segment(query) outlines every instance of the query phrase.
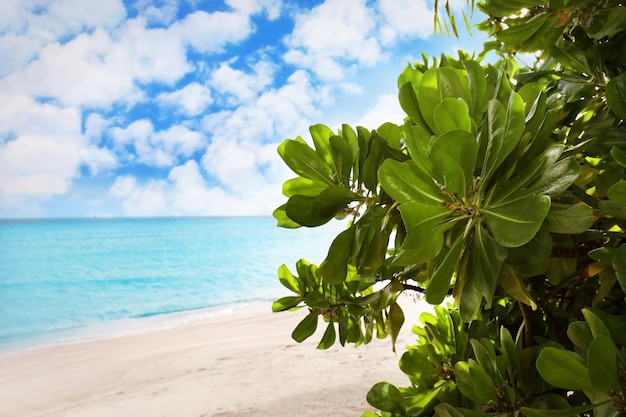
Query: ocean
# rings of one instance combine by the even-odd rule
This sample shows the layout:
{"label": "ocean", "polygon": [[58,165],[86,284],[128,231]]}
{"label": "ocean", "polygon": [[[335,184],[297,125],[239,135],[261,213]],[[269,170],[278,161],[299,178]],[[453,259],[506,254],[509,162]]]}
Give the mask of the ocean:
{"label": "ocean", "polygon": [[277,268],[284,263],[295,272],[295,263],[300,257],[319,264],[325,256],[334,236],[345,227],[337,221],[321,228],[282,229],[278,227],[272,217],[211,217],[206,218],[145,218],[0,220],[0,353],[88,338],[111,336],[151,326],[164,326],[221,313],[233,308],[244,308],[247,303],[269,301],[291,294],[277,280]]}

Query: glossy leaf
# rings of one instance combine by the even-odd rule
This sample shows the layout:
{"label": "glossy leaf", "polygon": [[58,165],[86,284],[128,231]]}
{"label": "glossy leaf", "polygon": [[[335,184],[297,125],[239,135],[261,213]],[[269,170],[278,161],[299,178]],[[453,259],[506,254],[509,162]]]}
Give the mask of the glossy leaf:
{"label": "glossy leaf", "polygon": [[444,199],[441,189],[421,170],[416,165],[409,163],[404,163],[388,159],[382,165],[378,173],[381,184],[383,188],[389,195],[400,203],[413,202],[421,202],[439,206]]}
{"label": "glossy leaf", "polygon": [[467,132],[460,130],[454,130],[446,133],[436,139],[432,145],[431,152],[431,159],[436,166],[440,169],[443,174],[446,191],[450,193],[457,193],[465,196],[467,192],[467,187],[471,184],[478,151],[478,145],[474,136]]}
{"label": "glossy leaf", "polygon": [[348,141],[341,136],[335,136],[330,136],[329,143],[337,173],[340,179],[342,184],[348,186],[350,182],[350,175],[354,164],[352,148]]}
{"label": "glossy leaf", "polygon": [[277,226],[285,228],[298,228],[302,226],[302,225],[294,221],[287,216],[286,209],[287,204],[284,204],[279,207],[273,211],[272,215],[277,221]]}
{"label": "glossy leaf", "polygon": [[290,290],[298,294],[302,294],[303,292],[300,283],[293,275],[289,269],[284,263],[278,268],[278,276],[280,283]]}
{"label": "glossy leaf", "polygon": [[407,236],[401,248],[401,252],[396,263],[405,265],[410,264],[419,264],[430,260],[436,256],[440,251],[443,245],[443,234],[445,228],[440,227],[446,218],[451,216],[450,210],[443,206],[434,206],[427,204],[416,202],[401,204],[399,208],[402,215],[405,226],[407,232]]}
{"label": "glossy leaf", "polygon": [[480,210],[486,219],[490,230],[497,243],[505,247],[518,247],[527,243],[535,236],[547,214],[550,208],[550,198],[546,196],[530,196],[523,200],[491,206]]}
{"label": "glossy leaf", "polygon": [[328,183],[309,179],[304,177],[298,177],[283,182],[282,191],[286,197],[290,197],[294,195],[300,195],[313,197],[318,195],[330,185]]}
{"label": "glossy leaf", "polygon": [[455,69],[448,67],[442,67],[440,68],[431,68],[424,73],[420,85],[418,95],[418,103],[421,115],[426,123],[432,130],[436,130],[435,113],[436,107],[447,97],[462,99],[469,105],[467,79],[463,80]]}
{"label": "glossy leaf", "polygon": [[612,265],[615,271],[617,278],[619,284],[622,290],[626,293],[626,244],[621,244],[614,252],[612,258]]}
{"label": "glossy leaf", "polygon": [[278,152],[287,165],[296,173],[301,176],[309,179],[326,183],[332,185],[333,183],[331,179],[332,172],[328,165],[320,158],[316,152],[307,145],[299,141],[286,139],[278,148]]}
{"label": "glossy leaf", "polygon": [[622,180],[613,184],[607,191],[607,197],[614,203],[622,205],[626,205],[626,181]]}
{"label": "glossy leaf", "polygon": [[390,306],[390,307],[386,322],[387,328],[387,332],[391,337],[392,349],[395,353],[395,344],[400,331],[404,323],[405,319],[404,314],[400,306],[395,302]]}
{"label": "glossy leaf", "polygon": [[606,96],[607,104],[612,111],[621,118],[626,119],[626,73],[614,78],[609,81],[606,87]]}
{"label": "glossy leaf", "polygon": [[319,156],[331,170],[336,171],[335,164],[334,165],[333,155],[330,143],[330,139],[334,134],[330,128],[323,124],[316,124],[309,127],[309,131],[313,140],[316,152]]}
{"label": "glossy leaf", "polygon": [[465,131],[471,134],[472,128],[472,121],[469,115],[469,111],[467,104],[456,98],[446,97],[437,106],[434,113],[435,131],[438,135],[442,135],[448,132],[458,130]]}
{"label": "glossy leaf", "polygon": [[537,368],[542,378],[552,385],[559,388],[574,390],[584,390],[591,389],[591,385],[585,364],[581,356],[576,353],[552,347],[545,347],[540,353],[536,363]]}

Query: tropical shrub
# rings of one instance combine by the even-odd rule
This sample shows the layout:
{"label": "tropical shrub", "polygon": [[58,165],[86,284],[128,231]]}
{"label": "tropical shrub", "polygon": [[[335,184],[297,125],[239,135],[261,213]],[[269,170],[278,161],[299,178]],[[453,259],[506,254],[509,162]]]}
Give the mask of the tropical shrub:
{"label": "tropical shrub", "polygon": [[[295,274],[285,265],[279,267],[279,279],[293,294],[273,303],[274,312],[307,308],[309,312],[292,333],[298,342],[314,334],[320,321],[326,326],[318,346],[327,349],[336,341],[358,345],[389,336],[393,346],[405,318],[397,299],[404,292],[416,292],[435,307],[435,314],[423,313],[414,329],[417,342],[402,355],[398,367],[409,377],[407,388],[380,382],[371,389],[366,399],[378,412],[366,411],[363,416],[437,416],[522,415],[529,417],[590,415],[606,417],[626,414],[626,123],[626,7],[618,1],[556,0],[485,0],[475,6],[488,17],[478,26],[492,37],[478,58],[459,51],[459,57],[443,56],[410,65],[398,77],[399,101],[407,116],[402,126],[386,123],[373,130],[345,125],[335,131],[321,124],[310,127],[311,142],[300,137],[283,141],[278,150],[285,163],[298,175],[282,185],[287,201],[273,213],[280,227],[316,227],[335,219],[348,219],[348,227],[336,237],[319,267],[300,259]],[[453,15],[444,23],[436,16],[437,27],[449,25],[458,33]],[[486,52],[498,58],[484,63]]]}

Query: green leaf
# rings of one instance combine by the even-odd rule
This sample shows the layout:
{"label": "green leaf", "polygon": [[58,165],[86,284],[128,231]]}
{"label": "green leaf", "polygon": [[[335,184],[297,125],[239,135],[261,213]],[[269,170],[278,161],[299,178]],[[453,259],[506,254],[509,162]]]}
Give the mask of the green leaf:
{"label": "green leaf", "polygon": [[446,133],[436,139],[432,145],[431,152],[431,158],[434,164],[440,169],[443,174],[446,190],[450,193],[455,193],[463,195],[467,195],[467,188],[473,180],[473,173],[476,162],[478,150],[478,144],[474,136],[465,131],[459,130],[454,130]]}
{"label": "green leaf", "polygon": [[455,273],[462,254],[465,241],[462,236],[459,236],[451,247],[441,259],[428,284],[425,297],[426,301],[431,304],[440,304],[448,294],[449,287],[454,273]]}
{"label": "green leaf", "polygon": [[587,60],[587,58],[584,51],[574,45],[569,43],[560,48],[558,45],[552,45],[548,47],[549,54],[558,62],[566,68],[570,68],[577,72],[586,74],[591,77],[592,71]]}
{"label": "green leaf", "polygon": [[582,311],[586,321],[589,324],[593,337],[596,338],[600,336],[610,336],[611,333],[605,322],[592,310],[588,308],[584,308]]}
{"label": "green leaf", "polygon": [[334,162],[338,175],[341,180],[341,183],[347,186],[350,182],[350,175],[354,163],[352,149],[347,140],[340,136],[335,135],[330,137],[329,142]]}
{"label": "green leaf", "polygon": [[318,321],[318,315],[314,312],[310,312],[296,327],[292,333],[292,338],[299,343],[303,341],[312,335],[315,331],[317,327]]}
{"label": "green leaf", "polygon": [[290,197],[294,195],[300,195],[309,196],[313,197],[318,195],[325,189],[330,185],[325,182],[317,181],[302,177],[298,177],[285,181],[282,187],[282,192],[286,197]]}
{"label": "green leaf", "polygon": [[410,202],[414,201],[426,203],[433,205],[439,205],[444,201],[444,197],[440,188],[435,184],[431,178],[415,165],[411,163],[404,163],[388,159],[387,158],[380,168],[378,173],[381,184],[384,190],[394,199],[400,203]]}
{"label": "green leaf", "polygon": [[285,213],[288,218],[301,225],[311,227],[319,226],[326,223],[332,219],[335,214],[326,212],[323,213],[314,209],[314,204],[316,197],[310,197],[299,195],[291,196],[285,206]]}
{"label": "green leaf", "polygon": [[618,33],[618,32],[623,31],[626,26],[626,10],[621,3],[619,6],[608,9],[608,18],[605,23],[601,26],[599,30],[592,35],[594,39],[599,40],[605,37],[611,37]]}
{"label": "green leaf", "polygon": [[552,239],[547,231],[540,229],[538,233],[528,242],[524,245],[514,248],[509,248],[506,262],[518,272],[527,276],[535,276],[544,273],[547,269],[552,250]]}
{"label": "green leaf", "polygon": [[284,297],[272,303],[272,312],[278,312],[285,311],[296,307],[299,303],[303,301],[303,297],[290,296]]}
{"label": "green leaf", "polygon": [[626,167],[626,152],[620,148],[616,147],[618,146],[613,146],[610,152],[611,155],[617,163],[618,162],[622,167]]}
{"label": "green leaf", "polygon": [[283,286],[292,291],[300,295],[303,292],[300,285],[299,281],[295,278],[289,269],[284,263],[278,268],[278,276],[279,280]]}
{"label": "green leaf", "polygon": [[491,308],[491,304],[494,292],[498,281],[498,277],[503,263],[507,256],[507,251],[495,242],[493,238],[483,231],[482,226],[476,229],[472,254],[474,260],[473,265],[475,269],[476,276],[479,280],[478,287],[486,303],[487,308]]}
{"label": "green leaf", "polygon": [[536,365],[538,371],[543,379],[555,387],[560,388],[574,390],[587,390],[592,388],[589,379],[587,369],[581,356],[573,352],[551,347],[547,347],[542,349],[537,360]]}
{"label": "green leaf", "polygon": [[620,219],[626,219],[626,205],[617,204],[609,200],[603,200],[598,203],[599,208],[607,213]]}
{"label": "green leaf", "polygon": [[593,217],[593,209],[585,204],[574,204],[565,208],[561,208],[551,207],[551,208],[546,218],[546,227],[549,232],[564,234],[573,234],[582,233],[588,230],[594,222]]}
{"label": "green leaf", "polygon": [[368,393],[366,398],[368,403],[372,406],[380,410],[403,415],[405,414],[404,399],[399,389],[390,383],[384,382],[379,382],[372,387]]}
{"label": "green leaf", "polygon": [[484,403],[490,401],[498,401],[496,390],[496,387],[493,380],[485,370],[476,362],[470,358],[468,362],[469,366],[469,371],[474,393],[481,403]]}
{"label": "green leaf", "polygon": [[407,375],[414,378],[427,378],[429,377],[436,378],[438,372],[436,367],[429,359],[428,355],[427,355],[421,351],[414,349],[410,349],[403,353],[399,362],[400,369]]}
{"label": "green leaf", "polygon": [[395,302],[390,306],[390,307],[386,322],[387,332],[391,337],[392,345],[392,349],[394,353],[396,352],[395,345],[397,338],[405,320],[404,314],[400,306]]}
{"label": "green leaf", "polygon": [[471,133],[472,129],[472,121],[469,115],[469,110],[466,103],[456,98],[446,97],[436,106],[434,114],[435,128],[436,126],[435,133],[442,135],[450,131],[459,130]]}
{"label": "green leaf", "polygon": [[322,124],[316,124],[309,127],[309,131],[313,140],[316,152],[318,155],[332,171],[336,171],[330,144],[330,139],[334,134],[330,128]]}
{"label": "green leaf", "polygon": [[317,349],[324,350],[330,348],[334,343],[336,339],[336,334],[334,322],[330,320],[322,338],[317,347]]}
{"label": "green leaf", "polygon": [[622,205],[626,205],[626,181],[622,180],[613,184],[607,191],[607,197],[614,203]]}
{"label": "green leaf", "polygon": [[521,407],[521,411],[524,416],[529,417],[573,417],[578,416],[582,414],[586,415],[587,413],[595,408],[601,404],[586,404],[580,406],[562,409],[538,409],[526,407]]}
{"label": "green leaf", "polygon": [[615,389],[619,389],[620,385],[620,381],[618,375],[618,368],[617,359],[619,352],[610,336],[606,335],[601,335],[594,338],[590,346],[587,358],[587,367],[590,381],[595,389],[604,392]]}
{"label": "green leaf", "polygon": [[509,203],[504,203],[480,209],[481,214],[483,214],[494,238],[499,245],[506,247],[518,247],[523,245],[530,241],[537,233],[550,208],[550,198],[547,196],[540,196],[536,195],[527,197],[527,198]]}
{"label": "green leaf", "polygon": [[312,308],[324,310],[328,309],[330,305],[324,295],[316,291],[312,291],[307,293],[304,300],[307,305]]}
{"label": "green leaf", "polygon": [[440,227],[445,220],[451,216],[451,211],[447,208],[443,206],[437,206],[416,202],[400,204],[399,208],[407,231],[407,236],[401,248],[401,253],[396,260],[398,264],[419,264],[430,260],[436,256],[440,251],[443,245],[443,233],[446,227]]}
{"label": "green leaf", "polygon": [[513,269],[508,264],[504,264],[501,269],[498,280],[503,289],[511,296],[517,300],[527,305],[531,306],[534,311],[538,308],[521,277],[517,275]]}
{"label": "green leaf", "polygon": [[612,79],[606,84],[606,99],[608,107],[619,117],[626,120],[626,73],[624,73],[619,76]]}
{"label": "green leaf", "polygon": [[490,99],[487,116],[487,144],[482,174],[483,180],[486,183],[509,155],[517,146],[524,130],[525,122],[524,104],[522,98],[516,93],[512,92],[506,107],[496,99]]}
{"label": "green leaf", "polygon": [[284,204],[279,207],[273,211],[273,216],[277,221],[277,226],[285,228],[298,228],[302,226],[302,225],[292,220],[287,216],[286,209],[287,204]]}
{"label": "green leaf", "polygon": [[294,172],[303,177],[313,180],[323,182],[333,186],[331,178],[332,172],[328,165],[319,157],[317,153],[306,144],[296,140],[287,139],[279,145],[278,152],[284,161]]}
{"label": "green leaf", "polygon": [[461,72],[449,67],[442,67],[440,68],[431,68],[426,71],[423,76],[420,85],[417,98],[420,112],[425,122],[432,130],[436,130],[435,115],[435,108],[447,97],[462,99],[468,104],[470,103],[469,97],[469,87],[467,83],[467,79],[463,78],[458,74]]}
{"label": "green leaf", "polygon": [[340,233],[333,241],[329,249],[327,256],[320,265],[319,270],[322,279],[328,284],[334,285],[341,284],[345,281],[347,275],[348,263],[350,263],[356,227],[352,226],[350,228]]}
{"label": "green leaf", "polygon": [[613,252],[612,263],[619,284],[622,290],[626,293],[626,244],[622,244]]}
{"label": "green leaf", "polygon": [[360,195],[355,193],[344,187],[340,186],[332,186],[323,190],[318,196],[314,197],[312,205],[313,210],[317,213],[318,216],[324,217],[328,216],[333,217],[343,210],[349,203],[361,199]]}
{"label": "green leaf", "polygon": [[571,323],[568,327],[567,334],[569,338],[574,344],[577,347],[583,351],[588,351],[591,343],[593,339],[593,335],[590,327],[588,323],[584,321],[576,321]]}

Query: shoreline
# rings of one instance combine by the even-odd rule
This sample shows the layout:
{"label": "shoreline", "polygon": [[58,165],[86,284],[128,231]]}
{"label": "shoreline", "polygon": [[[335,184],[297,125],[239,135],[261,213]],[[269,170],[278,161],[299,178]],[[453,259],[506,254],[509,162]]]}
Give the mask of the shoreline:
{"label": "shoreline", "polygon": [[232,312],[191,321],[164,329],[36,349],[0,358],[0,397],[11,400],[0,403],[0,414],[28,417],[45,417],[147,416],[232,417],[245,415],[264,416],[357,416],[369,408],[364,398],[373,384],[384,380],[401,385],[408,385],[408,379],[396,366],[407,344],[413,343],[412,324],[417,322],[419,313],[429,307],[409,301],[402,304],[407,320],[398,339],[396,356],[392,351],[389,339],[377,340],[355,349],[351,344],[341,348],[338,342],[326,352],[315,349],[322,334],[321,330],[300,345],[291,339],[291,332],[304,315],[304,311],[271,313],[271,303],[257,303]]}

